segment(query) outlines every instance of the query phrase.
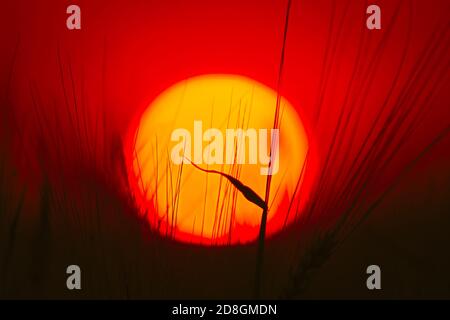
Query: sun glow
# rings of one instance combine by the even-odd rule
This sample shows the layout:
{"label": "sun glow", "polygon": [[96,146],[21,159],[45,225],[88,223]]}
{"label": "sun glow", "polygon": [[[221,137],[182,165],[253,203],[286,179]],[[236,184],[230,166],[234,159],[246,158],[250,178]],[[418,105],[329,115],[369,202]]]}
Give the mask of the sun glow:
{"label": "sun glow", "polygon": [[[300,119],[293,106],[285,99],[281,98],[281,113],[279,130],[273,131],[274,113],[277,97],[275,91],[251,79],[234,75],[204,75],[181,81],[161,93],[144,111],[137,126],[132,128],[132,149],[129,153],[129,180],[139,205],[147,217],[151,226],[162,234],[180,241],[205,244],[232,244],[249,242],[257,239],[262,209],[246,199],[232,183],[222,175],[201,170],[212,170],[230,175],[250,188],[264,200],[267,174],[272,174],[271,190],[268,205],[268,235],[278,231],[283,227],[289,203],[292,199],[306,160],[308,142],[305,130]],[[275,150],[270,161],[270,149]],[[293,221],[292,214],[288,221]]]}

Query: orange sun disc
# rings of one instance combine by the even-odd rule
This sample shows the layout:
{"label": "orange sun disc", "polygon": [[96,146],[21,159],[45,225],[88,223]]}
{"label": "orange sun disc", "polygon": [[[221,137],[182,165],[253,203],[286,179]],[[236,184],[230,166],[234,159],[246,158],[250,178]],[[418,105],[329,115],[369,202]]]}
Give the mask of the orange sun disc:
{"label": "orange sun disc", "polygon": [[302,182],[308,147],[308,139],[302,122],[294,108],[285,98],[281,97],[278,130],[273,130],[277,93],[270,88],[254,80],[242,76],[213,74],[194,77],[178,82],[161,93],[143,112],[136,127],[131,128],[132,144],[128,151],[129,182],[140,209],[146,215],[151,227],[162,235],[173,238],[179,241],[207,245],[220,245],[244,243],[254,241],[258,235],[262,212],[262,208],[247,198],[225,174],[237,180],[264,200],[268,174],[272,175],[268,203],[267,236],[277,232],[286,224],[293,222],[295,214],[287,211],[297,189]]}

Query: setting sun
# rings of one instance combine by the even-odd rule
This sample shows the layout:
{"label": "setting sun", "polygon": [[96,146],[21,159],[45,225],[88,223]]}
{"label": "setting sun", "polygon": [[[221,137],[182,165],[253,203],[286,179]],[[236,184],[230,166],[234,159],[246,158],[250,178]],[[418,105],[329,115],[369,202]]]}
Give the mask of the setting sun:
{"label": "setting sun", "polygon": [[273,129],[277,93],[268,87],[249,78],[233,75],[204,75],[181,81],[161,93],[144,111],[136,128],[132,128],[133,146],[129,158],[129,176],[134,195],[152,227],[162,234],[184,242],[204,244],[228,244],[243,243],[255,240],[258,234],[262,211],[260,207],[245,198],[231,182],[218,172],[226,174],[238,180],[262,198],[265,193],[267,175],[272,174],[271,190],[268,204],[268,234],[275,233],[283,227],[289,204],[302,173],[308,149],[308,139],[300,118],[292,105],[282,97],[280,105],[280,118],[278,131]]}

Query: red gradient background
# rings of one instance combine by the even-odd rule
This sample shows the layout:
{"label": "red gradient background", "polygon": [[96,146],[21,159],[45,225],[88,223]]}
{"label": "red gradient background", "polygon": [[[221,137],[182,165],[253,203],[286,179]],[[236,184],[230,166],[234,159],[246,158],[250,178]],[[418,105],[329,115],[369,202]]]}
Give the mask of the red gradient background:
{"label": "red gradient background", "polygon": [[[256,247],[254,243],[243,246],[201,247],[162,239],[143,228],[129,198],[122,152],[125,135],[141,113],[160,92],[183,79],[205,73],[231,73],[244,75],[275,89],[277,85],[286,5],[284,0],[145,1],[141,0],[2,0],[0,18],[0,297],[78,298],[254,298]],[[311,200],[305,207],[305,221],[299,221],[266,242],[260,297],[354,298],[449,297],[448,219],[450,168],[450,72],[449,0],[292,0],[280,93],[296,107],[309,134],[318,173],[311,190]],[[367,291],[365,268],[373,262],[383,267],[382,290]],[[75,263],[82,267],[83,290],[75,292],[66,289],[66,266]],[[365,25],[367,5],[378,4],[382,11],[382,30],[368,31]],[[82,30],[70,31],[66,28],[66,7],[72,3],[81,6]],[[347,234],[371,213],[371,217],[351,237]],[[319,251],[319,259],[311,259],[310,251]],[[414,160],[432,147],[420,163]]]}
{"label": "red gradient background", "polygon": [[[22,178],[37,181],[43,178],[43,172],[51,179],[63,179],[65,184],[83,185],[84,178],[100,180],[120,194],[124,188],[123,170],[116,160],[121,157],[123,138],[140,113],[162,90],[183,79],[200,74],[223,73],[244,75],[273,88],[277,87],[286,5],[286,1],[265,0],[251,1],[136,1],[47,1],[4,1],[0,24],[2,37],[1,64],[1,85],[6,103],[2,113],[2,129],[11,141],[10,147]],[[320,176],[316,183],[317,197],[311,205],[324,225],[335,218],[356,199],[363,187],[368,200],[373,199],[397,177],[403,168],[441,132],[450,125],[449,48],[449,22],[450,2],[446,0],[380,1],[294,1],[291,9],[282,81],[280,92],[297,108],[308,131]],[[377,3],[382,9],[382,30],[366,30],[366,5]],[[66,6],[78,3],[82,14],[82,30],[66,30]],[[370,155],[371,167],[362,160],[373,147],[377,152]],[[386,133],[379,139],[375,138],[380,131]],[[359,164],[365,170],[357,171]],[[388,116],[393,110],[394,118]]]}

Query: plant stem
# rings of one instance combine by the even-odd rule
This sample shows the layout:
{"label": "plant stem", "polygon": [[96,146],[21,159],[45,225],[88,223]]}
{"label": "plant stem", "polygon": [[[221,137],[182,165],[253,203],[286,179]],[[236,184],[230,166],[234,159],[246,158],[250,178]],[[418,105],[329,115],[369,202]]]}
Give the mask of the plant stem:
{"label": "plant stem", "polygon": [[[266,208],[263,209],[260,226],[256,266],[255,279],[255,298],[259,299],[261,295],[262,269],[264,261],[264,256],[265,236],[267,219],[269,198],[270,194],[270,189],[272,177],[271,172],[268,173],[266,183],[265,198]],[[279,129],[279,119],[281,96],[280,89],[284,62],[285,50],[288,27],[289,16],[291,4],[291,0],[288,0],[287,4],[283,37],[283,41],[280,60],[277,88],[277,97],[273,128],[274,129]],[[269,169],[272,165],[273,138],[271,142]]]}

